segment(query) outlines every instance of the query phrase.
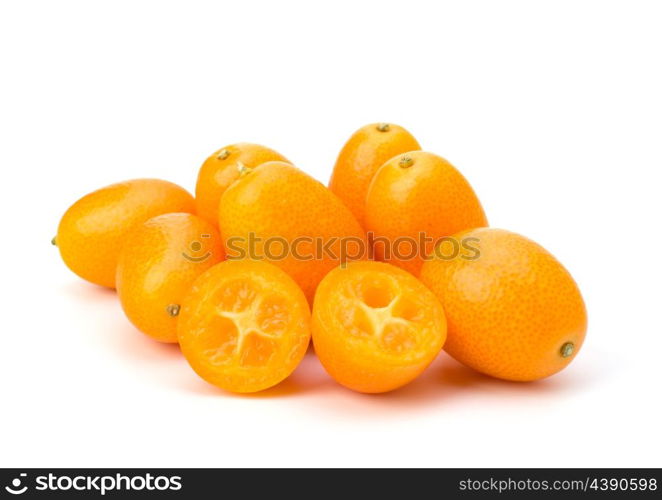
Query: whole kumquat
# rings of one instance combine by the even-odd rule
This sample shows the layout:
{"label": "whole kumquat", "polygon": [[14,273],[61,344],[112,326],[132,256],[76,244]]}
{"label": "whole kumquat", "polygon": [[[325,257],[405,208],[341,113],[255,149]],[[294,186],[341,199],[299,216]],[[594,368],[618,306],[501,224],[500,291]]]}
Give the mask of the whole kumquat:
{"label": "whole kumquat", "polygon": [[580,291],[568,271],[546,250],[536,243],[518,234],[499,229],[482,228],[459,233],[453,238],[458,241],[470,241],[470,245],[458,246],[459,252],[452,249],[450,240],[442,242],[434,258],[423,265],[420,278],[437,296],[444,307],[448,322],[448,338],[444,349],[460,362],[485,374],[512,381],[531,381],[546,377],[563,369],[575,358],[583,343],[587,326],[586,310]]}
{"label": "whole kumquat", "polygon": [[83,279],[107,287],[114,288],[117,260],[125,238],[130,231],[152,217],[166,213],[175,212],[193,213],[195,209],[194,199],[186,190],[173,183],[157,179],[137,179],[111,185],[90,193],[77,201],[65,212],[59,224],[57,235],[54,240],[66,265]]}
{"label": "whole kumquat", "polygon": [[150,219],[128,234],[118,260],[116,279],[117,291],[123,310],[131,322],[142,332],[157,340],[164,342],[177,342],[176,322],[182,299],[196,278],[209,268],[223,259],[224,253],[220,234],[209,222],[195,215],[183,213],[173,213],[158,216]]}
{"label": "whole kumquat", "polygon": [[[375,175],[369,188],[366,200],[366,229],[374,233],[375,255],[380,260],[385,260],[415,274],[419,271],[425,257],[433,248],[439,238],[451,235],[461,230],[486,226],[487,220],[482,207],[471,186],[462,174],[446,160],[430,152],[414,151],[393,158],[385,163]],[[381,243],[378,239],[385,239],[387,243]]]}
{"label": "whole kumquat", "polygon": [[218,208],[222,194],[239,176],[238,166],[242,165],[248,168],[253,168],[269,161],[288,161],[284,156],[273,150],[261,145],[249,143],[239,143],[222,147],[207,158],[199,170],[195,192],[197,214],[216,226],[218,222]]}
{"label": "whole kumquat", "polygon": [[228,258],[248,257],[268,260],[287,272],[302,289],[311,304],[315,289],[325,274],[345,260],[367,256],[367,245],[364,232],[348,208],[325,186],[292,165],[282,162],[267,162],[254,169],[245,169],[241,177],[226,190],[222,197],[219,212],[219,223]]}
{"label": "whole kumquat", "polygon": [[369,185],[375,173],[386,161],[397,155],[420,149],[418,141],[405,129],[401,126],[389,123],[374,123],[365,126],[356,131],[349,139],[342,149],[336,161],[328,187],[347,205],[360,223],[365,226],[365,201]]}

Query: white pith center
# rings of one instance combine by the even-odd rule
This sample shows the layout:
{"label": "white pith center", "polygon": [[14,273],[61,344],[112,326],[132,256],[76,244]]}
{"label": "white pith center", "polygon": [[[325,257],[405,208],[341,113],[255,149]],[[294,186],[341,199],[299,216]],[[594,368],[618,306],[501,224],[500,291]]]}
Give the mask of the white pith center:
{"label": "white pith center", "polygon": [[393,315],[393,309],[399,297],[396,295],[386,307],[376,308],[369,306],[362,301],[358,302],[360,308],[366,315],[370,324],[373,334],[377,339],[381,341],[383,336],[384,331],[387,326],[395,323],[407,326],[411,324],[409,320]]}
{"label": "white pith center", "polygon": [[268,333],[263,331],[258,323],[258,312],[261,305],[261,300],[254,300],[245,310],[237,312],[230,312],[217,307],[217,314],[222,317],[229,319],[234,323],[237,331],[237,340],[236,345],[233,351],[233,357],[237,358],[242,353],[245,341],[249,334],[252,334],[267,338],[276,339],[281,335]]}

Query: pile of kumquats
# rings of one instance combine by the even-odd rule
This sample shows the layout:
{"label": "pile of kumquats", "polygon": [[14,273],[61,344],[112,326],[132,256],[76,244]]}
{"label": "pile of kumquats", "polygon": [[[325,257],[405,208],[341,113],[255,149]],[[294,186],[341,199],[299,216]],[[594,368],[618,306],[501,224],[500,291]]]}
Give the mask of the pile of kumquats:
{"label": "pile of kumquats", "polygon": [[192,369],[204,380],[228,391],[244,393],[268,389],[286,379],[302,360],[312,339],[314,352],[330,376],[345,387],[368,394],[394,390],[416,379],[443,349],[456,360],[484,374],[512,381],[532,381],[554,374],[569,364],[581,347],[587,328],[586,309],[579,289],[568,271],[545,249],[520,234],[489,227],[482,205],[466,178],[444,158],[424,150],[408,131],[392,123],[370,124],[354,132],[340,152],[327,188],[272,149],[256,144],[240,143],[221,148],[206,159],[199,170],[194,197],[178,185],[159,179],[135,179],[104,187],[79,199],[62,216],[54,242],[67,266],[84,280],[116,290],[127,318],[144,334],[160,342],[177,343]]}

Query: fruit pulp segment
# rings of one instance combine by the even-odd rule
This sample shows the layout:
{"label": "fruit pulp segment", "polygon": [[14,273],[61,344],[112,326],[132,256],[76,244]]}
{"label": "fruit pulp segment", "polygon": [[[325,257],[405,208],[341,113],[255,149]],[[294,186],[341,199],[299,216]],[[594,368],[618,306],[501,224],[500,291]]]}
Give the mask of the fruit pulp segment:
{"label": "fruit pulp segment", "polygon": [[276,294],[262,293],[257,286],[249,281],[242,280],[229,283],[220,290],[212,299],[217,305],[212,311],[206,328],[202,329],[200,341],[207,357],[215,364],[232,364],[247,367],[266,366],[277,353],[280,338],[289,328],[290,316],[286,301]]}
{"label": "fruit pulp segment", "polygon": [[424,315],[421,306],[409,298],[389,279],[383,279],[379,277],[355,284],[350,296],[345,298],[348,307],[343,308],[342,321],[344,327],[352,334],[365,340],[372,339],[384,350],[393,354],[401,354],[415,347],[418,339],[418,329],[416,323],[424,319]]}

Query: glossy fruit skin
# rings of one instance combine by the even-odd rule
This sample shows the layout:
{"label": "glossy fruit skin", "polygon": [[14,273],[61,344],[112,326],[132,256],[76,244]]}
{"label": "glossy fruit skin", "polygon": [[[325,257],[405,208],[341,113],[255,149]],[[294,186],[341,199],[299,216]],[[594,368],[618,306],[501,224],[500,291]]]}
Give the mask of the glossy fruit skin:
{"label": "glossy fruit skin", "polygon": [[358,392],[379,393],[396,389],[414,380],[434,359],[442,349],[446,336],[446,322],[443,308],[435,296],[415,277],[397,267],[379,262],[351,262],[345,268],[339,267],[330,272],[318,286],[313,309],[313,342],[316,353],[327,372],[339,383]]}
{"label": "glossy fruit skin", "polygon": [[[364,232],[347,207],[323,185],[294,166],[281,162],[267,162],[243,176],[227,189],[222,197],[219,213],[219,222],[228,260],[243,256],[270,261],[288,273],[302,289],[311,304],[317,285],[326,274],[340,263],[342,258],[342,240],[348,243],[348,258],[359,253],[354,250],[366,245]],[[333,237],[338,239],[329,246],[331,252],[319,252],[319,259],[306,257],[317,257],[314,241],[331,242]],[[290,249],[295,248],[297,256],[292,251],[282,252],[283,245],[272,245],[267,241],[284,241]],[[293,245],[293,241],[298,238],[302,244]],[[251,246],[250,237],[255,239],[255,244]],[[249,250],[254,247],[253,256]]]}
{"label": "glossy fruit skin", "polygon": [[[462,230],[486,226],[488,222],[480,202],[469,183],[459,171],[443,158],[429,152],[415,151],[390,159],[378,171],[371,182],[366,200],[366,230],[374,232],[374,238],[386,238],[393,248],[399,248],[401,258],[393,254],[387,261],[417,275],[423,262],[423,255],[427,255],[434,249],[434,241]],[[421,231],[431,239],[420,251],[403,239],[410,238],[412,242],[419,242]],[[375,255],[378,260],[385,260],[384,245],[375,243]],[[407,258],[417,253],[417,258]]]}
{"label": "glossy fruit skin", "polygon": [[374,123],[365,126],[356,131],[344,145],[337,158],[329,184],[329,189],[341,199],[350,209],[359,223],[365,227],[365,201],[369,185],[375,173],[386,161],[397,155],[420,149],[418,141],[404,128],[395,124],[379,123]]}
{"label": "glossy fruit skin", "polygon": [[179,186],[167,181],[156,179],[135,179],[111,185],[88,194],[73,204],[64,214],[59,224],[56,239],[57,246],[64,262],[71,270],[82,278],[98,285],[114,288],[117,260],[125,238],[130,231],[152,217],[166,213],[175,212],[193,213],[195,209],[194,199],[188,192]]}
{"label": "glossy fruit skin", "polygon": [[[475,255],[474,251],[463,250],[452,260],[437,258],[424,263],[420,278],[437,296],[443,304],[448,319],[448,337],[445,348],[448,353],[460,362],[485,374],[511,381],[531,381],[549,376],[563,369],[574,359],[584,340],[587,327],[587,317],[585,305],[577,285],[569,273],[551,254],[538,244],[518,234],[499,229],[482,228],[463,232],[454,237],[458,240],[475,238],[470,245],[480,250],[479,258],[471,260],[464,258]],[[567,358],[562,355],[563,346],[571,342],[575,348]],[[452,252],[442,248],[439,255],[452,256]]]}
{"label": "glossy fruit skin", "polygon": [[200,377],[213,385],[232,392],[245,393],[260,391],[276,385],[291,374],[305,355],[310,341],[310,310],[302,291],[288,275],[277,267],[264,261],[224,261],[209,269],[196,280],[183,302],[178,323],[178,336],[182,352],[191,366]]}
{"label": "glossy fruit skin", "polygon": [[254,168],[267,161],[283,161],[289,163],[287,159],[279,153],[271,149],[261,145],[249,143],[239,143],[226,146],[215,152],[206,159],[199,171],[195,190],[196,214],[203,217],[216,226],[218,222],[218,213],[220,200],[223,193],[238,177],[238,164],[240,163],[249,168]]}
{"label": "glossy fruit skin", "polygon": [[224,258],[224,252],[221,237],[216,228],[200,217],[184,213],[172,213],[158,216],[150,219],[129,233],[119,257],[116,278],[117,291],[123,310],[130,321],[141,331],[156,340],[169,343],[177,343],[177,314],[184,296],[198,276]]}

